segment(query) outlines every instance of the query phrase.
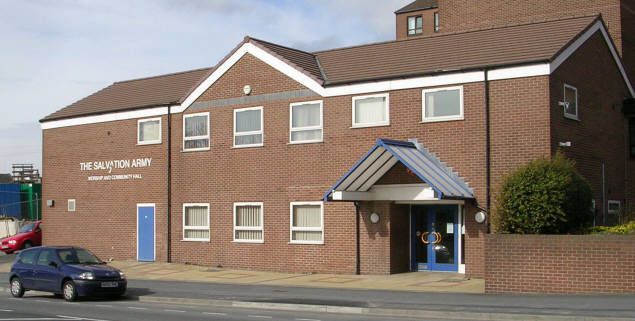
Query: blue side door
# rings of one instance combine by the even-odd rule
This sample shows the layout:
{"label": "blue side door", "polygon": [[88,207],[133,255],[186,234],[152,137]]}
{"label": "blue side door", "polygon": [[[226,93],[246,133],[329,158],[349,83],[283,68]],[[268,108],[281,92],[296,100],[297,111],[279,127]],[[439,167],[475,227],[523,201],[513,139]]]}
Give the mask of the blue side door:
{"label": "blue side door", "polygon": [[52,292],[61,292],[61,281],[63,276],[59,269],[60,263],[54,250],[52,249],[42,249],[34,266],[34,282],[33,289]]}
{"label": "blue side door", "polygon": [[137,209],[137,257],[138,261],[155,261],[155,208],[154,204],[138,204]]}

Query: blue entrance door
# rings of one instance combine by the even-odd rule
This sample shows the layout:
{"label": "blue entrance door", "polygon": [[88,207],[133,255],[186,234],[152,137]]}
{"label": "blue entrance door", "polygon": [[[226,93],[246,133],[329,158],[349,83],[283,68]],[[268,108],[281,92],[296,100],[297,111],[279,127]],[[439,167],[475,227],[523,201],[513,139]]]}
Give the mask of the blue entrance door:
{"label": "blue entrance door", "polygon": [[412,271],[458,271],[458,213],[456,205],[439,205],[437,206],[413,206],[411,214],[411,226]]}
{"label": "blue entrance door", "polygon": [[138,204],[137,209],[137,259],[140,261],[155,261],[155,224],[154,219],[155,208],[154,204]]}

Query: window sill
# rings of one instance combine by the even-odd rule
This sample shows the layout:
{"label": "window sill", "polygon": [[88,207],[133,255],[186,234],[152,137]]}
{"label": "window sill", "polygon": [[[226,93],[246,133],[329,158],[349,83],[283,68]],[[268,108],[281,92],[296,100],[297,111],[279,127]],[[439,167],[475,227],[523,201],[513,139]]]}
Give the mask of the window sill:
{"label": "window sill", "polygon": [[563,114],[564,118],[571,119],[571,120],[580,121],[580,119],[575,115],[567,114]]}
{"label": "window sill", "polygon": [[152,142],[137,142],[136,146],[152,145],[162,144],[162,141],[156,141]]}
{"label": "window sill", "polygon": [[353,129],[360,128],[379,127],[383,127],[390,126],[390,124],[388,123],[379,123],[375,124],[368,124],[358,125],[354,125],[349,128]]}
{"label": "window sill", "polygon": [[293,145],[310,144],[323,143],[323,140],[317,140],[315,141],[306,141],[290,142],[286,144],[288,145]]}
{"label": "window sill", "polygon": [[186,149],[181,150],[182,153],[196,152],[201,151],[208,151],[212,149],[209,147],[205,148],[191,149],[184,150]]}
{"label": "window sill", "polygon": [[291,241],[287,244],[294,245],[324,245],[324,241],[316,242],[307,242],[295,241]]}
{"label": "window sill", "polygon": [[184,242],[194,242],[207,243],[211,243],[209,239],[205,240],[201,239],[183,239],[179,241]]}
{"label": "window sill", "polygon": [[264,240],[233,240],[232,243],[245,243],[250,244],[248,243],[255,244],[264,244]]}
{"label": "window sill", "polygon": [[456,121],[460,121],[464,120],[464,117],[460,116],[461,117],[454,117],[432,118],[424,119],[419,123],[432,123],[437,122]]}
{"label": "window sill", "polygon": [[238,149],[249,148],[258,147],[262,147],[265,145],[263,144],[255,144],[251,145],[245,145],[233,146],[232,149]]}

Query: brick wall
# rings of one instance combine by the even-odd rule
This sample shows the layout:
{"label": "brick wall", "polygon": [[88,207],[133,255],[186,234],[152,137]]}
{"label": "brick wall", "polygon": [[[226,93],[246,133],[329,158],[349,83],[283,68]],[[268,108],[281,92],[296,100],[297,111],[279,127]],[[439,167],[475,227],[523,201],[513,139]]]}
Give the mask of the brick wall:
{"label": "brick wall", "polygon": [[[596,223],[616,223],[617,217],[608,214],[604,222],[602,215],[603,208],[602,201],[602,164],[604,164],[604,183],[606,200],[620,200],[623,206],[625,201],[635,199],[631,182],[635,176],[635,161],[631,159],[628,150],[628,122],[622,111],[622,100],[630,95],[618,69],[600,33],[596,33],[550,76],[551,149],[554,153],[559,150],[569,158],[575,160],[577,169],[591,184],[596,202]],[[578,121],[564,117],[563,107],[558,106],[558,102],[564,99],[564,84],[576,87],[578,95]],[[572,147],[559,147],[559,142],[572,142]]]}
{"label": "brick wall", "polygon": [[635,293],[635,236],[615,235],[509,235],[495,234],[485,236],[486,249],[485,254],[486,269],[485,278],[485,293],[550,293],[573,294],[608,293]]}

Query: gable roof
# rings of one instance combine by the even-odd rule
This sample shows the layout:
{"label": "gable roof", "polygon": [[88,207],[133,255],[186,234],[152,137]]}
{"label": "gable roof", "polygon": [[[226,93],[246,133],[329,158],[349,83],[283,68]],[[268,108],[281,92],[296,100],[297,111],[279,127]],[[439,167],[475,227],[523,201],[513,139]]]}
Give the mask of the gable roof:
{"label": "gable roof", "polygon": [[314,52],[307,52],[248,37],[236,46],[216,67],[120,82],[114,84],[44,118],[41,122],[60,119],[101,114],[174,104],[178,106],[171,112],[182,112],[244,55],[249,53],[324,97],[435,85],[420,77],[450,77],[455,84],[483,80],[483,68],[497,69],[507,78],[520,77],[507,75],[504,68],[534,65],[538,67],[524,72],[521,77],[549,74],[594,33],[601,31],[629,89],[633,90],[600,16],[587,16],[456,33],[436,35]]}
{"label": "gable roof", "polygon": [[428,9],[433,8],[437,8],[438,6],[438,0],[417,0],[403,7],[396,11],[395,10],[395,14],[399,14],[404,13],[415,11]]}
{"label": "gable roof", "polygon": [[122,111],[149,107],[164,106],[170,104],[178,103],[187,96],[192,88],[214,68],[203,68],[194,70],[150,77],[117,82],[45,117],[40,121],[45,121],[110,112]]}

